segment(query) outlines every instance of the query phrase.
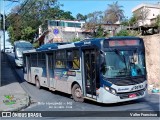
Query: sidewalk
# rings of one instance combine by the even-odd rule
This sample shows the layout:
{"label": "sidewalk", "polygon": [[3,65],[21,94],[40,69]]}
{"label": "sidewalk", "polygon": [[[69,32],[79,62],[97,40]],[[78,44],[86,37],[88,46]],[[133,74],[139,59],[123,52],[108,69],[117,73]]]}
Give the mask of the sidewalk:
{"label": "sidewalk", "polygon": [[2,52],[1,54],[1,78],[0,95],[0,111],[18,111],[28,106],[29,104],[30,99],[29,98],[28,94],[24,91],[17,80],[16,76],[15,76],[7,59],[6,57],[4,61],[4,58]]}

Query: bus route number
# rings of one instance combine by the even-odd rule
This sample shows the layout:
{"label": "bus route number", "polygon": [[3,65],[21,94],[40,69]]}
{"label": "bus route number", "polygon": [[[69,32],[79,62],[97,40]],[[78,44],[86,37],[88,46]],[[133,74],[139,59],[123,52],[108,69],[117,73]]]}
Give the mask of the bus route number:
{"label": "bus route number", "polygon": [[132,90],[133,91],[138,90],[143,88],[143,85],[137,85],[133,87]]}

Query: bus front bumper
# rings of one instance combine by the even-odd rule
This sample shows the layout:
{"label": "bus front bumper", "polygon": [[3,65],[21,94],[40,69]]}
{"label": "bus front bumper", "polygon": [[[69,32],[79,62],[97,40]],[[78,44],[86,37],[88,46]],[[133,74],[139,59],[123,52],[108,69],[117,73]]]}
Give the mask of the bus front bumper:
{"label": "bus front bumper", "polygon": [[[116,103],[128,101],[134,100],[142,98],[146,96],[147,92],[145,89],[143,90],[136,91],[132,93],[127,94],[125,93],[121,94],[117,94],[115,95],[106,91],[104,88],[101,88],[102,96],[99,96],[97,100],[98,102],[105,103]],[[136,96],[130,97],[128,96],[132,95],[133,93],[135,95],[136,93]]]}

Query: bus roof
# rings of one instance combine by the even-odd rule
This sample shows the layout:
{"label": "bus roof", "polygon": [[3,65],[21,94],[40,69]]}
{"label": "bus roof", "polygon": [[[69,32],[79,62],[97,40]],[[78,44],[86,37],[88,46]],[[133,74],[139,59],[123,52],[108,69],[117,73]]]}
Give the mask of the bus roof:
{"label": "bus roof", "polygon": [[[67,48],[71,48],[83,46],[94,45],[100,46],[101,42],[99,41],[106,40],[115,40],[126,39],[130,40],[131,39],[140,39],[142,38],[131,36],[117,36],[119,37],[115,36],[117,37],[102,38],[92,38],[86,39],[79,41],[70,43],[66,42],[68,43],[52,43],[43,45],[36,49],[36,51],[44,51],[53,50]],[[34,51],[29,51],[32,52]]]}
{"label": "bus roof", "polygon": [[14,44],[19,43],[31,43],[29,41],[21,40],[17,41],[15,41]]}
{"label": "bus roof", "polygon": [[52,43],[43,45],[35,50],[38,51],[44,51],[56,49],[68,48],[77,47],[84,45],[87,45],[88,43],[88,45],[92,43],[92,44],[95,43],[95,44],[101,40],[106,38],[94,38],[92,39],[85,39],[81,41],[69,43]]}
{"label": "bus roof", "polygon": [[30,42],[26,41],[21,41],[23,40],[19,41],[15,41],[14,43],[14,46],[19,47],[33,47],[33,46]]}

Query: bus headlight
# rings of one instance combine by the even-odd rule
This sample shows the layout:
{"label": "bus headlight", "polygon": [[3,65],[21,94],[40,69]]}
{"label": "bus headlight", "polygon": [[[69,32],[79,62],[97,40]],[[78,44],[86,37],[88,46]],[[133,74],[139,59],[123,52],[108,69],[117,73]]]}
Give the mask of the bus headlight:
{"label": "bus headlight", "polygon": [[116,90],[112,89],[111,90],[111,94],[112,92],[115,96],[116,94]]}
{"label": "bus headlight", "polygon": [[115,95],[116,95],[116,90],[112,88],[105,86],[104,85],[104,89],[109,92]]}

